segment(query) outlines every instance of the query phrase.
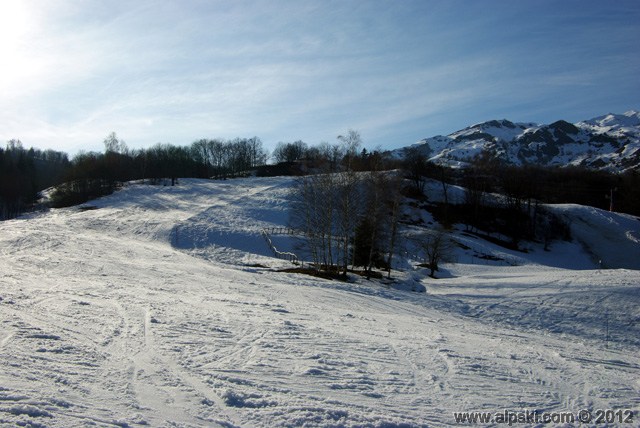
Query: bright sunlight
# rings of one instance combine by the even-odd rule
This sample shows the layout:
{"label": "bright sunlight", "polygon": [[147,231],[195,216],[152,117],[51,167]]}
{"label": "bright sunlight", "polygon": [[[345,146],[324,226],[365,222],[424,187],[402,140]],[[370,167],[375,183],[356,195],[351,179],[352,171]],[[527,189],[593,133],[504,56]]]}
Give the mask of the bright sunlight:
{"label": "bright sunlight", "polygon": [[11,56],[17,54],[23,37],[29,31],[29,14],[25,3],[18,0],[0,0],[0,53],[5,64],[10,64]]}

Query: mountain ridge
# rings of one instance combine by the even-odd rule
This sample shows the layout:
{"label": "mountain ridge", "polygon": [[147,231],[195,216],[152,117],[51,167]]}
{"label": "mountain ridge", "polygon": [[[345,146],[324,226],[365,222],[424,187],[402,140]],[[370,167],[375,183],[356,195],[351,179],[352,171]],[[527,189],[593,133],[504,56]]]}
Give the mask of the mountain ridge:
{"label": "mountain ridge", "polygon": [[590,119],[572,123],[562,120],[558,120],[550,124],[538,124],[531,122],[512,122],[507,119],[494,120],[478,123],[444,136],[440,135],[423,139],[412,145],[391,151],[393,155],[402,158],[409,149],[415,149],[434,162],[454,167],[463,167],[482,152],[486,152],[492,157],[512,165],[575,166],[619,172],[640,169],[640,112],[633,109],[623,114],[610,113]]}

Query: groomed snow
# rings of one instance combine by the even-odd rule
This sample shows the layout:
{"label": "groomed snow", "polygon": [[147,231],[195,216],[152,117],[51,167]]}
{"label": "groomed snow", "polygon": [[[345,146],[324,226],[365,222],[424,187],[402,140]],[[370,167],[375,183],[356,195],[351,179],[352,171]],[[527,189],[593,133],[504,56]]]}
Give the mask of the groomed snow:
{"label": "groomed snow", "polygon": [[[79,208],[53,210],[42,215],[0,223],[0,426],[66,427],[83,426],[261,427],[345,426],[349,427],[452,426],[454,411],[578,411],[582,409],[635,409],[636,425],[640,403],[640,270],[598,268],[579,243],[556,243],[549,254],[534,246],[526,253],[512,253],[475,238],[456,234],[470,249],[458,252],[458,264],[445,265],[438,280],[428,279],[422,269],[396,273],[393,286],[361,279],[345,283],[274,271],[290,264],[273,258],[260,233],[262,228],[287,226],[287,194],[291,178],[218,181],[182,180],[177,187],[135,185]],[[568,215],[584,216],[596,228],[609,223],[605,236],[627,236],[622,252],[609,240],[613,259],[640,248],[638,229],[613,217],[613,222],[582,207],[557,207]],[[428,290],[424,294],[396,289],[417,280]],[[602,242],[595,232],[583,237],[585,246]],[[295,248],[287,238],[279,237],[279,245]],[[490,261],[476,256],[490,254],[502,261]],[[575,257],[574,269],[563,268]]]}

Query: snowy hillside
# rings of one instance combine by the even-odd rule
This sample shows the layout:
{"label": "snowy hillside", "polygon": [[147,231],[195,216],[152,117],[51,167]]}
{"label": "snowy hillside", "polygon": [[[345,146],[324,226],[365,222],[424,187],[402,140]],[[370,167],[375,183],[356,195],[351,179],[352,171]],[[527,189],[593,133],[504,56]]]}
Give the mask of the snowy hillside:
{"label": "snowy hillside", "polygon": [[[454,166],[458,166],[467,162],[484,150],[488,151],[505,162],[518,165],[527,164],[554,165],[579,165],[597,169],[605,169],[618,172],[640,167],[640,112],[630,111],[622,115],[611,114],[573,124],[561,120],[548,125],[539,125],[532,123],[513,123],[507,120],[495,120],[474,125],[446,136],[440,136],[424,139],[409,147],[416,147],[432,160]],[[394,151],[395,156],[401,156],[406,148]]]}
{"label": "snowy hillside", "polygon": [[[291,264],[274,258],[260,232],[270,228],[275,245],[285,251],[297,251],[292,238],[276,231],[287,224],[287,200],[292,178],[270,178],[221,181],[183,180],[178,187],[135,185],[86,205],[0,223],[0,426],[68,427],[83,426],[267,427],[280,426],[410,427],[455,425],[453,412],[537,410],[543,412],[607,409],[633,409],[635,426],[640,415],[640,271],[630,269],[640,258],[640,220],[570,205],[554,207],[572,220],[576,242],[555,243],[549,253],[532,243],[528,253],[510,251],[459,231],[453,236],[460,244],[456,264],[445,264],[436,281],[406,261],[407,272],[394,272],[395,282],[332,281],[276,271]],[[603,268],[620,259],[626,269],[599,269],[593,250],[604,250]],[[588,225],[608,225],[602,236]],[[427,293],[404,291],[419,285],[425,286]]]}

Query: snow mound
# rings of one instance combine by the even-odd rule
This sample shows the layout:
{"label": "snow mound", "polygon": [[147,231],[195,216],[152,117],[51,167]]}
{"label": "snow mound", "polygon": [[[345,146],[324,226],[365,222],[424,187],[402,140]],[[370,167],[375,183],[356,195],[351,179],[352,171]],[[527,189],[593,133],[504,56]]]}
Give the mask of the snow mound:
{"label": "snow mound", "polygon": [[551,205],[552,210],[564,217],[570,225],[573,237],[582,244],[593,257],[596,262],[604,268],[622,268],[640,270],[640,219],[634,216],[606,211],[596,208],[571,204]]}

